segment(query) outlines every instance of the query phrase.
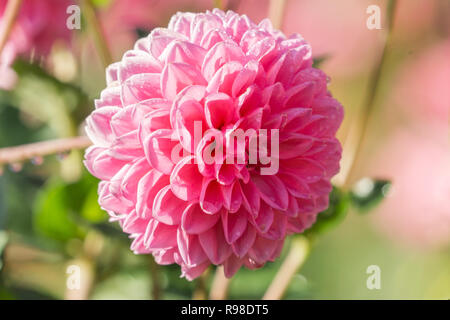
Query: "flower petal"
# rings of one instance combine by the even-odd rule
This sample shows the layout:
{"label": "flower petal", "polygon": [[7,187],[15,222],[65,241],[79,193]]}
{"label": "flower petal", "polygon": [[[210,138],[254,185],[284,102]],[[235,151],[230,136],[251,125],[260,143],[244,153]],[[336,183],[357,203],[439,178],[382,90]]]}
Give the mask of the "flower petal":
{"label": "flower petal", "polygon": [[151,216],[153,204],[155,198],[157,194],[161,189],[169,184],[169,176],[162,174],[160,171],[152,169],[147,174],[142,177],[138,184],[137,191],[137,195],[136,210],[138,215],[142,218],[147,218]]}
{"label": "flower petal", "polygon": [[241,258],[245,256],[248,252],[248,250],[252,247],[255,240],[256,239],[257,231],[251,224],[247,224],[247,225],[246,229],[242,235],[242,236],[232,243],[232,248],[235,255]]}
{"label": "flower petal", "polygon": [[224,210],[222,212],[222,223],[225,237],[226,241],[230,244],[234,242],[239,238],[240,238],[246,229],[248,220],[247,213],[246,209],[241,209],[234,213],[230,213]]}
{"label": "flower petal", "polygon": [[267,175],[263,176],[255,174],[251,178],[253,182],[256,186],[262,199],[268,204],[274,208],[281,210],[286,210],[288,206],[289,202],[288,193],[283,183],[277,176],[273,175]]}
{"label": "flower petal", "polygon": [[148,225],[144,238],[145,242],[144,242],[147,247],[153,249],[164,249],[174,247],[177,245],[177,227],[165,224],[153,219],[152,219]]}
{"label": "flower petal", "polygon": [[186,87],[193,84],[200,85],[206,85],[206,82],[201,73],[194,67],[190,65],[183,63],[177,63],[169,62],[164,68],[161,77],[161,90],[164,96],[165,97],[170,100],[173,100],[180,91]]}
{"label": "flower petal", "polygon": [[208,258],[203,250],[201,246],[197,235],[192,235],[187,233],[182,229],[178,229],[177,234],[177,242],[180,255],[184,262],[191,267],[194,267],[200,265],[205,262]]}
{"label": "flower petal", "polygon": [[210,214],[214,214],[218,212],[222,208],[223,202],[222,192],[220,185],[216,180],[204,178],[202,185],[202,190],[200,196],[200,205],[204,212]]}
{"label": "flower petal", "polygon": [[204,251],[212,263],[217,265],[221,264],[232,254],[231,247],[227,243],[224,236],[221,223],[217,223],[216,226],[203,233],[199,234],[200,243]]}
{"label": "flower petal", "polygon": [[188,205],[184,211],[182,215],[181,224],[181,228],[186,232],[190,234],[199,234],[204,232],[211,228],[216,224],[220,217],[220,215],[218,214],[213,215],[205,213],[197,203],[193,203]]}
{"label": "flower petal", "polygon": [[210,128],[215,128],[219,129],[223,126],[229,123],[233,115],[234,111],[233,101],[231,99],[227,94],[223,93],[215,93],[207,96],[205,100],[205,114],[206,122]]}
{"label": "flower petal", "polygon": [[165,174],[170,175],[174,166],[172,159],[172,154],[175,147],[178,143],[172,136],[172,131],[168,129],[161,129],[154,132],[148,136],[144,142],[144,148],[145,154],[149,163],[157,170]]}
{"label": "flower petal", "polygon": [[153,205],[152,212],[153,217],[157,220],[168,225],[176,225],[180,224],[183,211],[187,206],[187,202],[181,200],[174,195],[171,190],[170,184],[159,191],[155,198]]}
{"label": "flower petal", "polygon": [[203,176],[199,173],[198,166],[194,162],[195,156],[188,156],[179,161],[171,173],[170,180],[172,191],[177,197],[183,200],[188,201],[198,200],[200,195],[203,180]]}

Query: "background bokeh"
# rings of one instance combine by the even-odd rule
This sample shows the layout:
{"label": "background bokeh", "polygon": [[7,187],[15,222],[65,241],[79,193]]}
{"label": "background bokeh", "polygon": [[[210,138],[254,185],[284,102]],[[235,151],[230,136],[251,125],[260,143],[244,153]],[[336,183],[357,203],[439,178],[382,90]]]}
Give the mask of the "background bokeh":
{"label": "background bokeh", "polygon": [[[363,150],[357,169],[357,178],[371,177],[391,180],[392,185],[379,206],[362,214],[351,210],[341,224],[316,239],[310,257],[291,283],[286,299],[448,299],[450,295],[450,157],[449,126],[450,104],[450,0],[399,0],[394,22],[392,45],[387,58]],[[158,280],[165,299],[189,299],[203,283],[180,280],[178,266],[155,267],[151,256],[136,256],[128,249],[130,242],[97,205],[97,182],[82,166],[82,151],[67,153],[1,168],[0,185],[0,299],[76,298],[66,288],[66,266],[73,264],[81,265],[90,289],[80,298],[101,299],[155,299],[153,281]],[[7,47],[0,60],[0,86],[9,90],[0,90],[0,147],[4,147],[80,134],[85,116],[93,109],[93,101],[105,85],[104,67],[83,19],[80,30],[67,31],[64,19],[66,5],[79,3],[74,0],[24,0],[32,3],[22,17],[24,26],[34,25],[30,30],[23,28],[14,31],[19,45]],[[366,8],[372,4],[380,5],[383,19],[387,0],[286,0],[280,28],[288,34],[298,32],[311,43],[315,57],[326,57],[320,66],[330,77],[330,90],[345,108],[346,116],[339,134],[341,141],[346,140],[351,122],[356,121],[365,97],[370,73],[376,64],[385,40],[385,30],[368,30]],[[270,14],[269,0],[134,0],[93,0],[114,60],[118,59],[136,40],[158,26],[166,26],[171,15],[179,11],[205,11],[219,4],[259,21]],[[280,264],[281,259],[259,270],[240,270],[230,285],[230,298],[261,298]],[[381,269],[381,290],[368,290],[366,268],[377,264]],[[5,1],[1,1],[0,12],[1,19]],[[44,8],[46,2],[59,3]]]}

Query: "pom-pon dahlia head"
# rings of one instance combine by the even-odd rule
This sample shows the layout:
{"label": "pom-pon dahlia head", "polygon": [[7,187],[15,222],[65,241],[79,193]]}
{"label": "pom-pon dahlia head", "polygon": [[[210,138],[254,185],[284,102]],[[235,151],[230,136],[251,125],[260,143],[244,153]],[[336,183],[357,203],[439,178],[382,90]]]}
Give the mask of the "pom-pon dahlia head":
{"label": "pom-pon dahlia head", "polygon": [[226,276],[230,277],[243,265],[254,270],[279,257],[286,235],[302,232],[313,224],[318,213],[327,208],[332,176],[338,173],[341,147],[335,135],[343,116],[343,109],[327,90],[327,77],[322,71],[312,67],[311,48],[298,34],[288,37],[273,28],[267,19],[256,25],[244,15],[214,9],[205,13],[177,13],[166,28],[154,29],[149,36],[138,40],[133,49],[125,53],[121,61],[107,68],[107,87],[96,102],[96,108],[87,119],[86,132],[94,144],[86,150],[85,163],[90,172],[99,179],[99,203],[133,240],[131,248],[136,254],[152,254],[159,264],[179,264],[186,279],[196,278],[211,264],[224,266]]}

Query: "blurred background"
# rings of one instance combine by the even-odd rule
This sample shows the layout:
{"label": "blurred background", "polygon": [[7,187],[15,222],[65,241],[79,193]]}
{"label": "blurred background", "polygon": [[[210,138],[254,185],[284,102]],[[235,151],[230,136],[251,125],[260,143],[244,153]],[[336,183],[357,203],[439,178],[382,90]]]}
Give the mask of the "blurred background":
{"label": "blurred background", "polygon": [[[379,206],[363,214],[351,210],[339,225],[316,239],[311,255],[288,289],[287,299],[448,299],[450,295],[450,153],[449,130],[450,98],[450,0],[398,0],[395,14],[391,46],[386,59],[366,137],[354,179],[369,177],[391,180],[392,185]],[[347,141],[352,122],[357,121],[366,95],[370,73],[377,63],[385,42],[385,16],[387,0],[281,0],[284,11],[274,13],[274,1],[262,0],[134,0],[92,0],[88,7],[103,30],[111,58],[96,49],[95,30],[89,27],[90,15],[82,15],[80,29],[70,30],[66,27],[68,5],[81,5],[77,0],[24,0],[17,21],[0,57],[0,148],[80,134],[84,119],[93,108],[93,101],[105,86],[104,63],[110,58],[115,61],[140,38],[157,26],[166,26],[171,16],[178,11],[204,11],[218,5],[247,15],[256,22],[270,15],[286,34],[299,33],[312,45],[313,55],[323,60],[320,66],[330,77],[330,90],[345,108],[346,116],[338,136],[342,142]],[[156,267],[151,256],[135,256],[129,249],[129,240],[97,205],[97,180],[87,173],[82,164],[82,150],[0,167],[0,299],[189,299],[204,286],[210,286],[209,279],[191,282],[179,278],[179,266]],[[240,270],[230,285],[229,298],[260,299],[281,264],[280,259],[259,270]],[[74,264],[81,266],[87,290],[76,295],[66,289],[67,267]],[[365,9],[373,3],[381,8],[382,29],[369,30],[365,24],[369,16]],[[377,264],[381,270],[381,290],[368,290],[366,268]],[[4,17],[7,0],[0,1],[0,23]]]}

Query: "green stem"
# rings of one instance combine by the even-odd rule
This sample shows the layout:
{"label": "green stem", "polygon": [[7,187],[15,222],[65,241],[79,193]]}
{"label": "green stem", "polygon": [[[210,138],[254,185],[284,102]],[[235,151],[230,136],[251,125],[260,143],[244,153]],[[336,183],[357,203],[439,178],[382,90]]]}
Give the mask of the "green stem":
{"label": "green stem", "polygon": [[275,277],[267,290],[263,298],[265,300],[279,300],[283,297],[291,282],[293,277],[295,276],[308,257],[310,249],[310,245],[309,241],[306,237],[302,236],[296,236],[292,241],[291,247],[287,256],[283,262]]}
{"label": "green stem", "polygon": [[152,255],[149,258],[150,274],[152,281],[152,288],[151,288],[153,300],[160,300],[162,297],[162,292],[161,277],[160,273],[159,266],[155,261]]}
{"label": "green stem", "polygon": [[368,87],[368,92],[363,105],[362,113],[360,123],[356,122],[355,125],[358,126],[359,130],[355,129],[356,135],[356,142],[353,146],[349,146],[354,150],[347,150],[344,146],[344,152],[350,153],[351,151],[348,168],[349,169],[343,168],[343,187],[348,188],[354,177],[356,168],[360,161],[362,145],[366,138],[368,133],[369,122],[374,110],[375,102],[383,69],[385,65],[388,52],[391,46],[393,30],[393,21],[395,14],[396,0],[391,0],[388,2],[387,13],[387,36],[382,53],[371,74]]}
{"label": "green stem", "polygon": [[286,0],[270,0],[269,11],[268,15],[270,20],[271,20],[273,26],[277,29],[281,29],[286,4]]}
{"label": "green stem", "polygon": [[105,68],[110,65],[113,61],[111,52],[109,47],[106,41],[106,38],[101,25],[99,21],[97,13],[93,4],[91,0],[84,0],[83,5],[84,3],[83,10],[84,14],[89,27],[91,29],[93,36],[95,45],[101,60]]}
{"label": "green stem", "polygon": [[207,290],[206,283],[209,276],[209,269],[207,269],[201,276],[196,279],[196,286],[193,293],[192,299],[195,300],[206,300],[207,298]]}
{"label": "green stem", "polygon": [[213,3],[214,3],[214,7],[219,9],[224,10],[224,8],[222,0],[214,0]]}

